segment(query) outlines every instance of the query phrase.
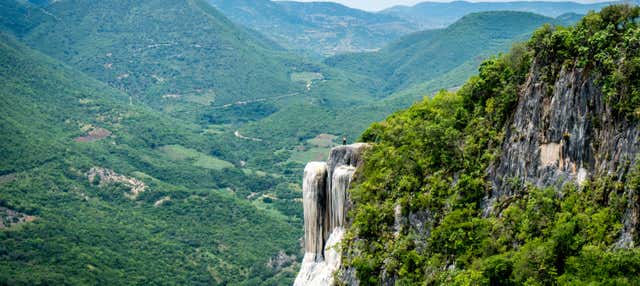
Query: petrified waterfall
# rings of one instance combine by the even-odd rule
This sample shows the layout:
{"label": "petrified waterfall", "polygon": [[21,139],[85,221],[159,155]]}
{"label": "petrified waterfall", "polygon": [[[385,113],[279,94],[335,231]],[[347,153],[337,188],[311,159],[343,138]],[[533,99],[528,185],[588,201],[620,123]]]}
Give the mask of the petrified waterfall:
{"label": "petrified waterfall", "polygon": [[333,173],[331,183],[331,190],[328,202],[329,210],[328,216],[329,220],[329,225],[328,229],[333,230],[334,228],[343,226],[345,222],[348,201],[347,198],[347,190],[356,169],[352,166],[339,166]]}
{"label": "petrified waterfall", "polygon": [[304,172],[303,191],[304,225],[305,233],[304,239],[305,253],[313,254],[313,260],[322,261],[322,249],[324,245],[323,235],[324,231],[325,203],[325,194],[327,170],[327,165],[323,162],[311,162],[306,165]]}
{"label": "petrified waterfall", "polygon": [[346,146],[340,146],[332,149],[327,163],[321,162],[309,162],[305,168],[303,182],[303,198],[305,234],[304,241],[305,254],[300,271],[293,285],[299,286],[306,285],[334,285],[333,274],[341,265],[339,245],[344,234],[344,225],[346,221],[346,215],[350,204],[347,191],[357,167],[362,163],[362,153],[369,145],[359,143]]}

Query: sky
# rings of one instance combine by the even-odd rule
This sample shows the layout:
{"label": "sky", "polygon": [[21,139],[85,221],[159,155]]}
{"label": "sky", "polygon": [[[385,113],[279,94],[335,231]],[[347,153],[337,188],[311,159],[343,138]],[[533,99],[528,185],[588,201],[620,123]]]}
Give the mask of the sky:
{"label": "sky", "polygon": [[[340,3],[347,6],[364,10],[371,11],[378,11],[392,6],[399,5],[412,5],[416,4],[420,2],[428,1],[435,2],[450,2],[451,0],[446,1],[440,0],[294,0],[297,1],[304,2],[327,1]],[[571,1],[584,3],[588,3],[603,2],[602,0],[550,0],[553,1]],[[504,0],[481,0],[483,2],[507,2]],[[480,0],[472,0],[469,2],[479,2]]]}

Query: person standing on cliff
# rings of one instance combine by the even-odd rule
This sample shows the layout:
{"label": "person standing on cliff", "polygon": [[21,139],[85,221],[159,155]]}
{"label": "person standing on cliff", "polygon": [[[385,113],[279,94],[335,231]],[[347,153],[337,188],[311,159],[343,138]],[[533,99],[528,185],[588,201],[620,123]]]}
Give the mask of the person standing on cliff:
{"label": "person standing on cliff", "polygon": [[347,141],[346,135],[345,137],[344,135],[342,139],[343,145],[346,145]]}

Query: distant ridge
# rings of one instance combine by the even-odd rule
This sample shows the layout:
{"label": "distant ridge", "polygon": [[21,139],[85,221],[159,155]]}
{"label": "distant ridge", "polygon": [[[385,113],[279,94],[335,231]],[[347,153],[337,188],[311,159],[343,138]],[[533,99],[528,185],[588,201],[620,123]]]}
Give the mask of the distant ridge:
{"label": "distant ridge", "polygon": [[[456,21],[465,15],[471,13],[487,11],[502,11],[506,10],[513,11],[530,12],[539,14],[550,17],[557,17],[566,13],[572,13],[585,14],[591,10],[599,10],[616,2],[614,1],[588,4],[566,1],[562,2],[540,1],[489,2],[478,2],[455,1],[451,2],[425,2],[419,3],[413,6],[395,6],[384,10],[379,13],[383,14],[392,15],[409,20],[417,24],[422,28],[433,28],[444,27]],[[637,1],[632,1],[632,3],[637,3]]]}
{"label": "distant ridge", "polygon": [[232,20],[264,34],[268,37],[284,46],[302,53],[324,56],[347,52],[360,52],[379,48],[388,42],[408,33],[418,31],[418,26],[410,21],[391,15],[363,11],[332,2],[305,2],[254,0],[207,0],[215,7],[221,11]]}
{"label": "distant ridge", "polygon": [[392,93],[429,80],[456,69],[459,74],[453,77],[462,81],[473,73],[483,57],[495,52],[506,51],[514,41],[523,39],[538,27],[546,23],[556,23],[555,19],[527,12],[499,11],[497,12],[485,12],[469,14],[445,29],[428,30],[411,34],[403,37],[377,52],[340,55],[330,58],[325,61],[329,65],[379,79],[385,82],[383,89],[385,93]]}

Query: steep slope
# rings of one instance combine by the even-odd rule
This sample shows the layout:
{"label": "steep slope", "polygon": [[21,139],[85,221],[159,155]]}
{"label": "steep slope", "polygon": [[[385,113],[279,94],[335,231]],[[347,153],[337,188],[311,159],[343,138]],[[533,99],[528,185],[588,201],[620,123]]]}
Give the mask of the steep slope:
{"label": "steep slope", "polygon": [[[297,254],[297,240],[301,233],[296,221],[275,213],[258,209],[243,198],[246,194],[272,188],[276,179],[249,175],[229,164],[220,169],[209,166],[217,160],[212,155],[219,147],[217,140],[190,125],[143,107],[131,106],[127,95],[73,70],[65,65],[28,48],[6,34],[0,34],[0,135],[0,222],[0,284],[11,285],[67,284],[114,285],[167,284],[194,285],[229,284],[264,285],[291,284],[293,279],[292,260]],[[205,161],[176,160],[164,155],[175,144],[182,144],[183,148],[199,154]]]}
{"label": "steep slope", "polygon": [[303,53],[311,52],[323,56],[346,52],[355,52],[378,49],[388,42],[410,32],[417,31],[417,26],[400,18],[353,9],[336,3],[322,2],[307,3],[299,2],[260,0],[208,0],[232,20],[263,33],[284,46]]}
{"label": "steep slope", "polygon": [[577,26],[568,28],[542,27],[525,46],[517,46],[509,53],[482,63],[478,76],[472,77],[457,93],[443,91],[432,99],[428,99],[371,126],[361,137],[375,145],[364,156],[364,165],[350,193],[353,205],[351,221],[346,235],[347,249],[342,255],[346,266],[338,274],[347,285],[357,278],[361,285],[573,285],[604,284],[635,285],[639,283],[640,251],[637,247],[640,216],[638,193],[640,173],[639,156],[640,60],[640,8],[617,4],[586,16]]}
{"label": "steep slope", "polygon": [[[71,1],[57,1],[41,7],[34,7],[30,10],[38,12],[36,19],[29,13],[22,15],[30,24],[25,27],[21,26],[17,34],[29,45],[145,102],[157,105],[164,100],[200,99],[219,105],[260,97],[280,96],[303,86],[290,80],[289,73],[296,69],[302,69],[304,64],[272,49],[273,44],[257,38],[250,32],[233,24],[206,2],[198,0],[152,1],[98,1],[75,0]],[[30,6],[22,1],[3,0],[3,5]],[[2,12],[2,22],[10,22],[18,17]]]}
{"label": "steep slope", "polygon": [[[130,96],[129,104],[147,105],[188,123],[193,132],[206,135],[209,142],[206,148],[185,147],[177,140],[157,153],[181,162],[202,165],[215,169],[233,164],[235,169],[212,170],[217,173],[214,179],[182,169],[178,172],[166,171],[164,175],[181,179],[180,183],[200,187],[246,181],[246,187],[232,189],[261,208],[274,209],[296,220],[301,216],[301,205],[296,202],[295,172],[305,167],[293,158],[304,155],[300,145],[317,152],[331,146],[318,147],[306,141],[326,133],[339,134],[343,132],[335,121],[325,124],[339,106],[353,106],[375,100],[369,93],[367,79],[327,67],[321,64],[309,63],[260,47],[243,45],[246,34],[216,12],[216,17],[192,7],[191,3],[203,3],[196,1],[176,1],[168,2],[140,1],[112,3],[113,9],[84,1],[62,1],[67,3],[80,5],[63,9],[59,1],[49,5],[37,6],[21,1],[1,0],[0,25],[45,52],[60,57],[73,67],[91,69],[97,64],[97,70],[89,70],[90,75],[119,88]],[[132,47],[140,39],[155,39],[159,38],[176,40],[176,46],[153,45],[150,52],[140,52]],[[189,53],[198,45],[186,44],[196,39],[216,45],[219,38],[230,43],[225,49]],[[61,44],[48,47],[46,40],[78,39],[83,41],[82,45]],[[237,180],[239,172],[258,176],[258,180]],[[157,33],[164,27],[175,27],[179,32],[168,34]],[[194,23],[202,23],[210,32],[197,28],[182,31]],[[201,87],[219,83],[223,84],[222,91]],[[370,118],[360,124],[352,134],[359,134]],[[117,13],[131,15],[126,22],[118,20]],[[116,60],[120,61],[119,65],[134,72],[116,71]],[[98,24],[69,24],[80,19]],[[222,54],[230,54],[229,62],[222,64]],[[221,162],[202,156],[205,154],[228,162]],[[165,15],[166,11],[183,11],[184,13]],[[108,31],[102,27],[108,25],[119,27]],[[64,11],[60,16],[53,13],[54,8]],[[44,30],[51,34],[35,37]],[[171,77],[160,75],[166,71],[172,73]],[[113,50],[122,51],[117,59]],[[217,25],[214,20],[219,18],[222,24]],[[157,22],[167,23],[162,28]],[[281,74],[287,83],[279,80]],[[111,73],[119,74],[114,80]],[[144,25],[145,29],[139,29],[137,25]],[[135,42],[128,41],[135,36]],[[310,110],[316,113],[309,116]]]}
{"label": "steep slope", "polygon": [[423,28],[437,28],[444,27],[460,19],[467,14],[488,11],[512,11],[529,12],[539,14],[550,17],[556,17],[566,13],[572,13],[585,14],[592,10],[598,10],[613,3],[609,2],[587,4],[572,2],[519,1],[511,2],[476,2],[454,1],[445,3],[433,2],[425,2],[417,4],[411,7],[403,6],[396,6],[380,12],[380,13],[392,15],[410,20],[418,24]]}
{"label": "steep slope", "polygon": [[473,73],[482,59],[493,53],[507,50],[513,42],[525,37],[538,27],[545,23],[553,23],[554,19],[530,13],[518,12],[485,12],[468,15],[447,28],[439,30],[429,30],[406,36],[375,53],[346,54],[327,59],[326,63],[332,66],[379,79],[384,83],[383,93],[392,93],[440,76],[459,67],[454,78],[459,82],[453,82],[450,88],[460,84]]}

